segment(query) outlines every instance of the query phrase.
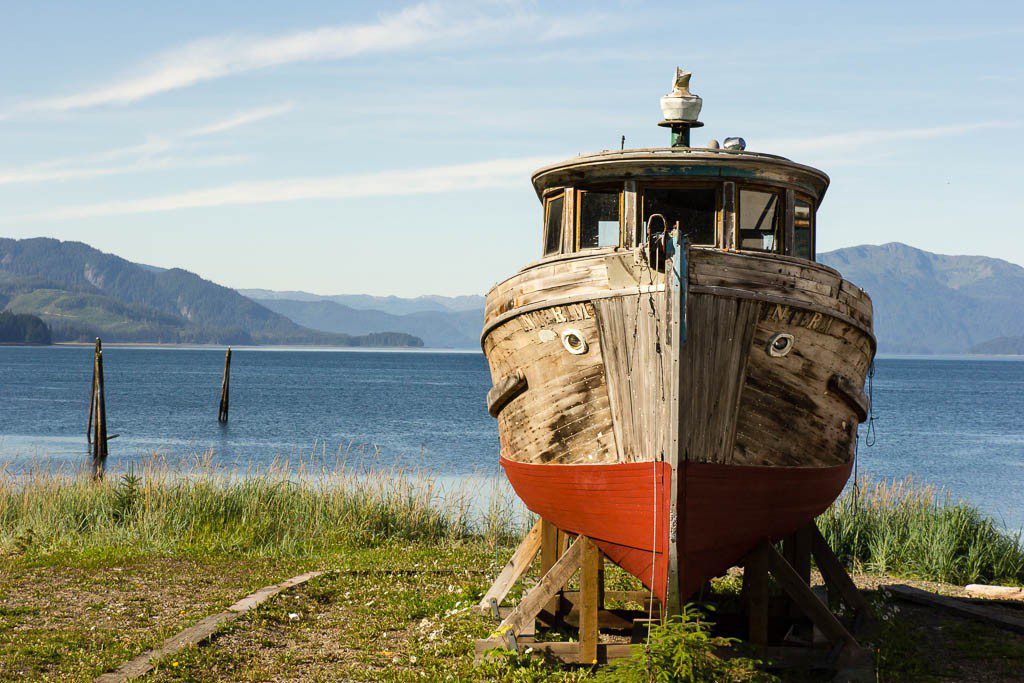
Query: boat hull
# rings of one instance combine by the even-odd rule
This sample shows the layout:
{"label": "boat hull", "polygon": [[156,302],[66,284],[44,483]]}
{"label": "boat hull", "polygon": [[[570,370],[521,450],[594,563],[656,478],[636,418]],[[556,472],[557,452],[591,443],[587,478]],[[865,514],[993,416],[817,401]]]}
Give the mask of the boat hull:
{"label": "boat hull", "polygon": [[[695,593],[706,580],[722,574],[737,563],[763,539],[775,541],[793,533],[823,512],[841,491],[850,476],[850,463],[831,467],[791,468],[723,465],[711,463],[681,463],[679,471],[677,501],[679,572],[679,594],[685,598]],[[502,458],[501,463],[516,493],[531,511],[563,530],[593,539],[608,558],[636,577],[664,603],[666,597],[668,558],[672,520],[670,504],[671,467],[663,462],[586,465],[549,465],[524,463]]]}

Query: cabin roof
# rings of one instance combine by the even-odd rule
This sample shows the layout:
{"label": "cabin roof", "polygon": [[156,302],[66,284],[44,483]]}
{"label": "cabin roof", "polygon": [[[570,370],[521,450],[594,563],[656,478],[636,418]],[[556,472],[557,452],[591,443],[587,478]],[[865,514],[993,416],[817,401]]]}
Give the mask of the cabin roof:
{"label": "cabin roof", "polygon": [[667,178],[699,180],[708,180],[716,178],[771,182],[796,187],[812,195],[820,202],[829,184],[829,177],[823,171],[798,163],[777,155],[741,150],[683,147],[616,150],[583,155],[541,168],[533,174],[532,181],[539,198],[547,189],[581,183],[623,180],[632,178],[643,179]]}

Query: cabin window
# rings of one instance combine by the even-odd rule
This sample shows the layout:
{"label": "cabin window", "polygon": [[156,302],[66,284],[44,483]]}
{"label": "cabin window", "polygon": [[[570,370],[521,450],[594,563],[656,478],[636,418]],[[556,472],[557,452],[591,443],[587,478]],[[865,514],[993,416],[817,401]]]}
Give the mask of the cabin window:
{"label": "cabin window", "polygon": [[620,193],[611,191],[581,191],[578,196],[577,212],[578,220],[578,234],[577,248],[582,249],[620,246],[620,226],[621,222]]}
{"label": "cabin window", "polygon": [[545,221],[544,256],[560,252],[562,231],[562,220],[564,205],[564,193],[548,198],[545,203]]}
{"label": "cabin window", "polygon": [[782,211],[780,194],[772,191],[762,190],[741,189],[739,193],[739,221],[740,249],[750,251],[777,252],[780,244],[780,218]]}
{"label": "cabin window", "polygon": [[[717,192],[714,188],[698,189],[672,189],[648,188],[643,191],[642,200],[643,220],[646,227],[651,216],[658,214],[663,216],[668,230],[673,229],[677,223],[682,233],[690,244],[699,245],[714,245],[717,202]],[[660,232],[660,220],[656,219],[653,228]]]}
{"label": "cabin window", "polygon": [[793,243],[791,251],[792,255],[804,259],[813,260],[813,240],[814,218],[813,206],[810,200],[796,196],[794,206],[794,218]]}

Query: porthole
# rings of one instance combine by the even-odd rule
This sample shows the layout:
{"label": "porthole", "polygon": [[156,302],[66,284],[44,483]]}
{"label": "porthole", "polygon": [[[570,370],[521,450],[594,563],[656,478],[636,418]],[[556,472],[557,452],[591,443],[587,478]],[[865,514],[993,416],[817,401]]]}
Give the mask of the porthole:
{"label": "porthole", "polygon": [[588,345],[583,335],[579,330],[573,329],[567,329],[562,332],[561,337],[563,345],[568,352],[575,355],[580,355],[586,353],[588,349]]}
{"label": "porthole", "polygon": [[789,354],[793,347],[795,342],[794,336],[787,333],[775,333],[769,340],[767,346],[767,351],[771,357],[784,357]]}

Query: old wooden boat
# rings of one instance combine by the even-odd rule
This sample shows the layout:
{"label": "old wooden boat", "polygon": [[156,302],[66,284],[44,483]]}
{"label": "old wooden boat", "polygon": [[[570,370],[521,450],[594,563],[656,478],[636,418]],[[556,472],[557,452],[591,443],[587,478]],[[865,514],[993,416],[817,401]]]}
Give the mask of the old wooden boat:
{"label": "old wooden boat", "polygon": [[830,181],[823,172],[778,156],[746,150],[741,138],[690,147],[690,130],[699,126],[700,98],[688,91],[689,73],[678,71],[673,91],[661,99],[672,147],[601,152],[541,168],[531,178],[543,208],[542,257],[494,287],[487,296],[482,344],[494,380],[487,407],[499,422],[502,468],[525,506],[561,530],[593,539],[607,557],[640,579],[672,611],[709,579],[724,572],[765,539],[778,540],[806,525],[838,496],[851,474],[858,425],[869,411],[863,387],[875,350],[870,297],[833,269],[815,262],[816,214]]}

